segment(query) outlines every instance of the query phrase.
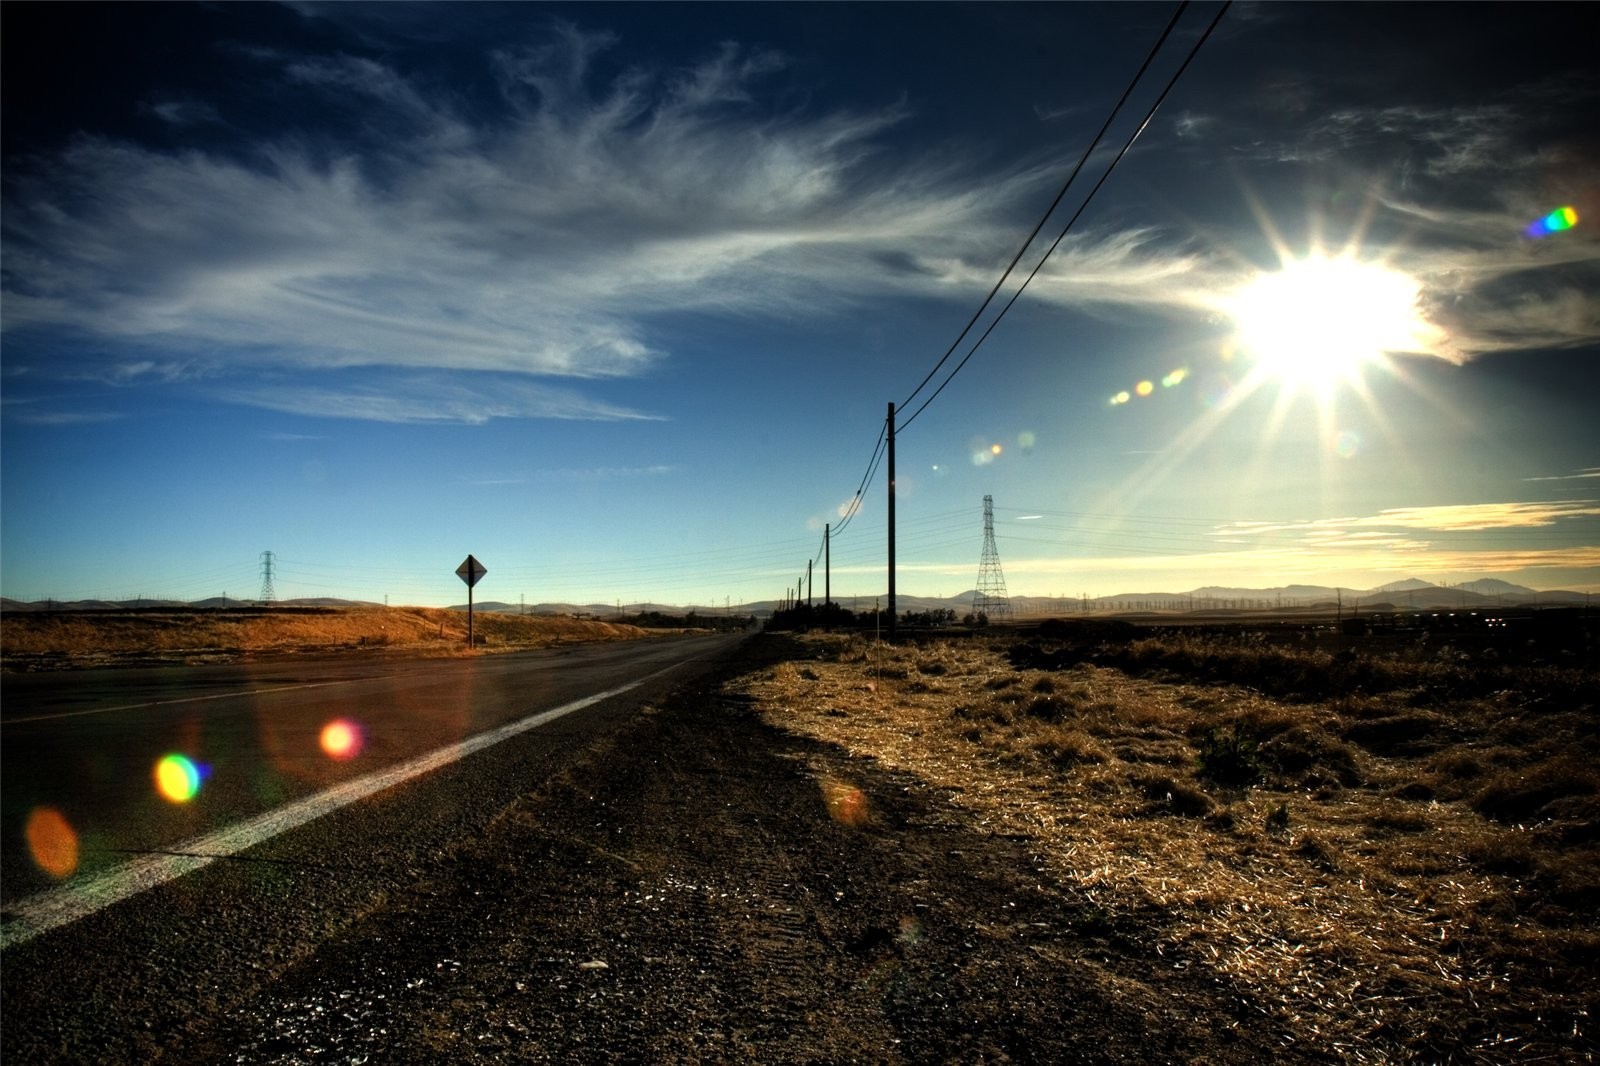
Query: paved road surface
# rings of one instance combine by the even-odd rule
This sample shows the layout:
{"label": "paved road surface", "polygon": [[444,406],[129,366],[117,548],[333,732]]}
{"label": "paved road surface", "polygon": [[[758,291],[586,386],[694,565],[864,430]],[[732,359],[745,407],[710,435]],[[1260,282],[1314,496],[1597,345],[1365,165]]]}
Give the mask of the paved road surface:
{"label": "paved road surface", "polygon": [[[5,677],[0,725],[0,833],[0,900],[8,905],[57,883],[31,856],[25,832],[27,820],[42,808],[58,813],[79,839],[77,875],[92,875],[141,854],[174,850],[188,840],[527,716],[646,677],[685,658],[707,655],[728,642],[724,636],[591,645],[468,659],[365,661],[333,660],[186,669],[105,670]],[[157,793],[153,770],[171,752],[187,756],[203,773],[199,792],[189,802],[175,803]],[[360,753],[343,759],[329,755],[319,743],[324,726],[337,719],[354,723],[360,733]]]}
{"label": "paved road surface", "polygon": [[[49,802],[71,812],[84,841],[82,881],[112,863],[132,860],[128,848],[172,848],[197,831],[318,790],[335,778],[353,778],[496,726],[643,679],[637,686],[279,835],[233,857],[5,949],[3,960],[4,1041],[7,1061],[78,1061],[90,1048],[108,1061],[138,1061],[158,1051],[164,1036],[222,1008],[267,976],[304,957],[397,892],[428,877],[520,795],[561,774],[582,753],[732,651],[741,637],[712,636],[591,646],[463,660],[365,663],[335,662],[185,671],[90,672],[52,679],[5,678],[3,736],[7,915],[43,897],[21,890],[44,879],[17,840],[18,808]],[[213,768],[198,797],[186,806],[152,798],[150,763],[162,753],[189,743]],[[345,764],[310,752],[323,723],[335,713],[366,725],[367,751]]]}

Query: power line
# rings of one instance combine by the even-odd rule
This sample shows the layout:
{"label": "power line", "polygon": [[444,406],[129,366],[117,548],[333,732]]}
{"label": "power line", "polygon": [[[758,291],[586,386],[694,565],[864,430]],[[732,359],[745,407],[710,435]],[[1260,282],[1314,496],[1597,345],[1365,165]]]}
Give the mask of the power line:
{"label": "power line", "polygon": [[1047,209],[1025,239],[989,292],[950,346],[915,389],[898,405],[897,410],[906,408],[944,364],[977,322],[1064,197],[1134,89],[1154,60],[1188,5],[1189,0],[1182,0],[1142,64],[1128,84],[1102,126],[1091,141]]}
{"label": "power line", "polygon": [[937,397],[977,351],[1036,276],[1138,138],[1207,40],[1231,4],[1231,0],[1226,0],[1135,129],[1027,278],[1011,297],[963,358],[927,399],[907,418],[897,428],[903,432]]}
{"label": "power line", "polygon": [[[1049,219],[1054,213],[1174,30],[1188,6],[1189,0],[1182,0],[1098,131],[1089,143],[1051,203],[1022,243],[995,284],[950,346],[901,405],[901,410],[910,403],[936,375],[981,317]],[[835,536],[843,532],[859,511],[865,492],[886,452],[886,441],[890,428],[885,421],[864,475],[838,527],[832,531]],[[988,335],[1027,285],[1026,280],[957,367],[900,427],[908,426],[944,388]],[[1074,222],[1105,179],[1101,179],[1073,217]],[[1041,266],[1065,235],[1065,228],[1039,262]],[[1221,16],[1220,11],[1198,43],[1203,44]],[[1126,145],[1107,170],[1107,175],[1127,151]],[[1176,74],[1157,102],[1157,107],[1176,80]],[[1153,107],[1138,130],[1143,129],[1155,111]],[[1040,269],[1037,265],[1029,276],[1030,282]],[[1178,73],[1188,66],[1187,58]],[[1191,60],[1198,46],[1189,53]]]}
{"label": "power line", "polygon": [[886,452],[887,422],[880,427],[880,433],[871,458],[865,472],[838,528],[833,531],[836,536],[844,530],[859,511],[865,492]]}

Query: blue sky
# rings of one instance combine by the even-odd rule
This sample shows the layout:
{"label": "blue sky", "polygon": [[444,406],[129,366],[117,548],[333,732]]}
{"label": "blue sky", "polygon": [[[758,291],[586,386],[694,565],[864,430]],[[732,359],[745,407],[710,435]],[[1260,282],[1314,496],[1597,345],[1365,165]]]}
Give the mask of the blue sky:
{"label": "blue sky", "polygon": [[[1600,148],[1592,121],[1600,85],[1569,8],[1531,6],[1234,5],[1020,298],[939,396],[918,412],[977,334],[916,392],[1006,269],[1177,9],[1164,5],[843,5],[7,5],[4,10],[3,332],[0,336],[0,591],[13,598],[255,595],[263,550],[275,552],[277,594],[443,605],[465,599],[453,569],[469,551],[488,565],[480,600],[713,604],[780,597],[818,557],[825,522],[839,526],[873,458],[888,403],[898,404],[899,591],[950,596],[975,585],[987,493],[1010,591],[1045,596],[1311,583],[1363,588],[1410,576],[1451,583],[1493,574],[1538,588],[1600,589]],[[1061,232],[1220,9],[1190,6],[998,297],[1007,300]],[[880,466],[832,550],[834,598],[871,597],[885,590],[885,475]],[[1576,225],[1534,236],[1529,224],[1565,206]]]}

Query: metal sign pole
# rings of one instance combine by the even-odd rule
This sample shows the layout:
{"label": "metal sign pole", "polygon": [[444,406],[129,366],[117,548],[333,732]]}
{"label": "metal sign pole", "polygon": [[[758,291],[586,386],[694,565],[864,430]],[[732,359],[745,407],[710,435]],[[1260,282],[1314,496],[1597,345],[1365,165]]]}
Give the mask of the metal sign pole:
{"label": "metal sign pole", "polygon": [[473,588],[479,579],[487,573],[486,568],[474,556],[469,554],[455,572],[467,586],[469,591],[468,608],[468,640],[469,650],[474,644],[474,626],[473,622],[474,604]]}

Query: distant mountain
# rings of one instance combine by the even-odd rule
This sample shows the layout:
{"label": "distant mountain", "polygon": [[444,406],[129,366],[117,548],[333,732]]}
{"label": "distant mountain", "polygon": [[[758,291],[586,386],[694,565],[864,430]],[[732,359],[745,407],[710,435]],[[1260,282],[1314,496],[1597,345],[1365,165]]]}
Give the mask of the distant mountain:
{"label": "distant mountain", "polygon": [[1409,578],[1382,585],[1370,591],[1379,592],[1414,591],[1425,589],[1433,589],[1441,587],[1432,583],[1413,578]]}
{"label": "distant mountain", "polygon": [[1185,595],[1197,599],[1240,599],[1281,598],[1288,600],[1333,600],[1339,593],[1334,587],[1296,584],[1277,588],[1256,589],[1230,588],[1211,586],[1196,589]]}
{"label": "distant mountain", "polygon": [[1514,595],[1523,596],[1533,596],[1538,594],[1533,589],[1494,578],[1485,578],[1462,584],[1455,587],[1486,596]]}
{"label": "distant mountain", "polygon": [[[1536,590],[1497,578],[1485,577],[1447,587],[1410,577],[1369,589],[1300,584],[1268,588],[1205,586],[1186,592],[1137,592],[1094,597],[1013,595],[1010,599],[1015,616],[1031,617],[1077,613],[1083,609],[1123,612],[1202,612],[1221,616],[1231,612],[1349,607],[1361,610],[1451,610],[1535,605],[1541,607],[1588,604],[1589,594],[1565,590]],[[183,608],[194,609],[238,609],[258,606],[254,601],[219,597],[195,602],[144,599],[115,602],[99,600],[26,602],[0,598],[0,612]],[[474,602],[474,611],[591,617],[602,620],[619,615],[617,603],[560,603],[514,604],[499,601]],[[782,605],[775,600],[726,605],[671,605],[655,603],[625,603],[619,606],[621,615],[655,612],[667,615],[769,615]],[[947,598],[898,593],[896,607],[900,614],[951,609],[961,618],[971,611],[976,592],[970,588]],[[378,607],[376,603],[332,598],[303,598],[274,601],[274,607]],[[875,601],[886,606],[886,596],[835,596],[835,602],[851,612],[871,612]],[[817,591],[811,601],[820,605],[823,597]],[[448,609],[466,611],[465,602]]]}

